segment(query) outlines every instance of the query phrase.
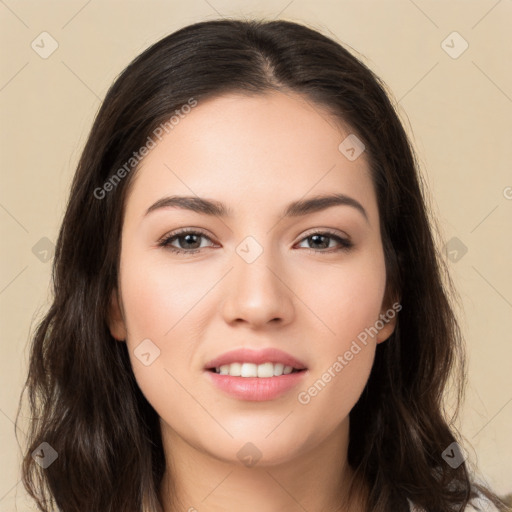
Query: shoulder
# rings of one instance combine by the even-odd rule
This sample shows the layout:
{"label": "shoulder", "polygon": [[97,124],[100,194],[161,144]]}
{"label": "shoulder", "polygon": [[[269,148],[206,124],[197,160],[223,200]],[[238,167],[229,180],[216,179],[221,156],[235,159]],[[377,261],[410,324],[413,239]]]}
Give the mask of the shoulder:
{"label": "shoulder", "polygon": [[477,498],[472,500],[470,504],[466,507],[465,512],[499,512],[495,505],[486,498]]}
{"label": "shoulder", "polygon": [[[499,512],[497,508],[486,498],[481,497],[474,499],[468,504],[464,510],[464,512]],[[426,512],[422,508],[414,504],[409,500],[409,504],[410,512]]]}

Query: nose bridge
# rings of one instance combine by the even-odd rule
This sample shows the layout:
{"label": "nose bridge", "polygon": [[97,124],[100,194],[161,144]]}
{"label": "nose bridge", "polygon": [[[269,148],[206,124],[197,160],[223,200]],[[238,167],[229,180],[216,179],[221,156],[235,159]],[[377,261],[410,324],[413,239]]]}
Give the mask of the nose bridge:
{"label": "nose bridge", "polygon": [[279,292],[277,283],[276,270],[280,265],[276,252],[270,244],[270,237],[268,236],[263,239],[261,235],[257,239],[254,235],[249,235],[240,242],[236,248],[233,263],[235,267],[235,274],[239,290],[250,295],[265,295],[268,302],[272,295]]}
{"label": "nose bridge", "polygon": [[[282,321],[290,318],[291,311],[291,305],[288,288],[282,282],[286,280],[281,275],[282,263],[276,250],[270,246],[270,236],[266,236],[261,242],[255,236],[251,235],[243,239],[236,247],[233,256],[233,271],[230,278],[224,312],[227,320],[242,319],[250,323],[263,323],[278,318]],[[260,239],[264,237],[260,235]]]}

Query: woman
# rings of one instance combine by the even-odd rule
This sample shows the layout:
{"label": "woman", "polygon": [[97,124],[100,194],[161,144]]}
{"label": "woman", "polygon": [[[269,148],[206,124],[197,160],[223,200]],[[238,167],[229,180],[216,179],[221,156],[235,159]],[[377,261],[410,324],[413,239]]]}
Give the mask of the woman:
{"label": "woman", "polygon": [[53,304],[34,335],[27,386],[34,418],[23,468],[25,486],[45,512],[53,502],[63,511],[289,510],[344,511],[470,510],[479,493],[499,510],[507,509],[492,492],[474,483],[459,438],[442,410],[442,395],[450,372],[456,369],[462,395],[464,372],[462,343],[449,299],[450,282],[435,247],[412,147],[378,77],[336,42],[304,26],[284,21],[217,20],[190,25],[159,41],[132,62],[111,87],[98,114],[78,166],[56,248]]}

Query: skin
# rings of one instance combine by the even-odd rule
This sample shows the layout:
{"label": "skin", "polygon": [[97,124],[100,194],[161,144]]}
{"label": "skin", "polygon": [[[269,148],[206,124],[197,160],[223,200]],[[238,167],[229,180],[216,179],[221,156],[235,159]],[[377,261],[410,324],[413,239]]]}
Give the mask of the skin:
{"label": "skin", "polygon": [[[386,340],[394,330],[396,318],[385,325],[337,375],[307,404],[300,404],[296,396],[319,379],[365,328],[372,326],[391,305],[383,303],[386,275],[376,198],[365,153],[351,162],[337,147],[350,132],[317,105],[294,93],[274,92],[256,96],[230,94],[198,103],[145,157],[127,198],[122,234],[119,286],[111,301],[110,328],[113,337],[127,343],[137,384],[160,417],[168,468],[160,489],[166,511],[309,511],[362,510],[362,494],[350,506],[341,506],[353,473],[347,462],[349,415],[368,379],[377,344]],[[309,372],[300,386],[277,399],[261,402],[245,401],[227,396],[212,385],[203,369],[206,362],[226,351],[242,347],[259,348],[278,347],[306,364]],[[282,218],[281,213],[291,201],[334,192],[343,193],[359,201],[366,211],[367,219],[355,208],[344,204],[300,217]],[[145,216],[148,207],[167,195],[199,196],[220,201],[233,210],[233,217],[224,219],[173,207],[158,209]],[[158,244],[159,239],[181,228],[201,228],[209,237],[192,240],[174,239],[172,246],[188,251],[201,245],[199,253],[176,254]],[[255,238],[264,252],[250,264],[235,251],[247,235]],[[134,354],[134,349],[148,337],[160,350],[160,355],[147,367]],[[354,243],[352,250],[334,252],[339,242],[331,238],[312,242],[308,237],[329,228]],[[262,453],[256,465],[247,467],[236,454],[249,441]],[[174,505],[170,497],[171,470],[180,504]]]}

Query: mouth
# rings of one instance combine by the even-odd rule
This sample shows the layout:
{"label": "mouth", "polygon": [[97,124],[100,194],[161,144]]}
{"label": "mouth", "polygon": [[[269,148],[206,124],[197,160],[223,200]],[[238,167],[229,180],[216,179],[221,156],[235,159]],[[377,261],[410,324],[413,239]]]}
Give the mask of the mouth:
{"label": "mouth", "polygon": [[292,355],[275,348],[268,348],[256,351],[245,348],[240,348],[223,354],[207,363],[204,368],[204,373],[210,383],[221,393],[238,400],[258,402],[272,401],[282,397],[290,396],[291,391],[303,382],[309,372],[308,368],[299,360]]}

